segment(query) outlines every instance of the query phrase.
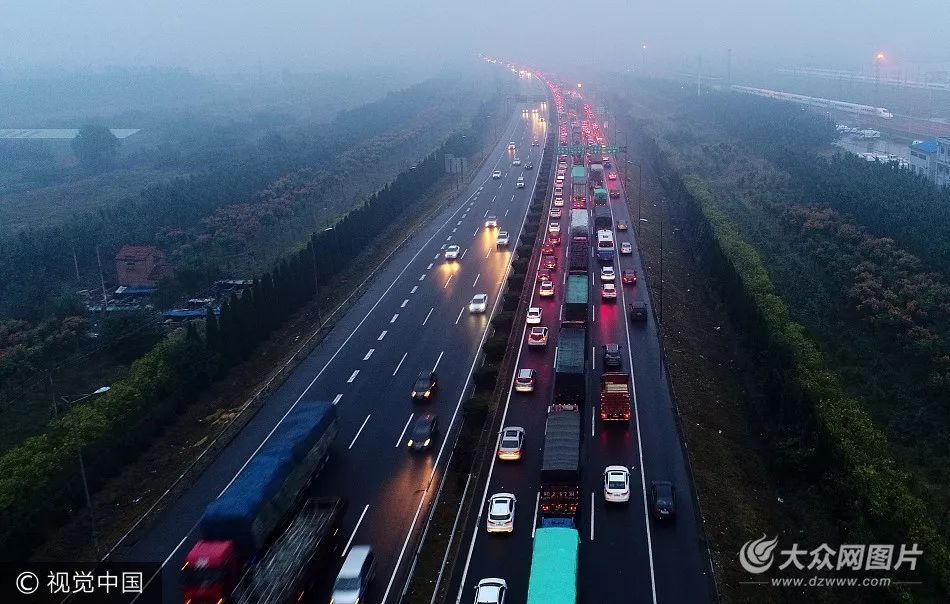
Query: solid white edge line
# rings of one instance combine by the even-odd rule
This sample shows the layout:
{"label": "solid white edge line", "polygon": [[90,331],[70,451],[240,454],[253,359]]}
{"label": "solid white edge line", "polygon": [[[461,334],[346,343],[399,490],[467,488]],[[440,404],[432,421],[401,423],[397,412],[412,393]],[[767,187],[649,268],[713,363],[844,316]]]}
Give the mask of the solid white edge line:
{"label": "solid white edge line", "polygon": [[413,417],[414,417],[414,413],[410,413],[410,415],[400,435],[397,439],[395,446],[395,448],[399,448],[401,446],[403,438]]}
{"label": "solid white edge line", "polygon": [[367,416],[349,445],[347,450],[351,450],[357,439],[361,433],[371,416],[371,413],[367,415]]}
{"label": "solid white edge line", "polygon": [[536,493],[536,504],[534,509],[534,513],[532,527],[532,539],[534,539],[536,530],[539,505],[540,491]]}
{"label": "solid white edge line", "polygon": [[363,519],[370,506],[366,504],[354,528],[354,529],[341,554],[341,558],[345,558],[348,551]]}
{"label": "solid white edge line", "polygon": [[595,500],[595,494],[592,490],[591,495],[591,499],[590,522],[590,541],[594,542],[594,532]]}

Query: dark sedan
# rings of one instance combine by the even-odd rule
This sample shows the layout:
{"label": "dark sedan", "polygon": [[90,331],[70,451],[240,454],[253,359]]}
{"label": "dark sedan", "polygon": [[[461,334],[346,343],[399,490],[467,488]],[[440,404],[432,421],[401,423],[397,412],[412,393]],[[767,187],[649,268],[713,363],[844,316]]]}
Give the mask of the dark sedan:
{"label": "dark sedan", "polygon": [[419,374],[411,390],[411,396],[412,400],[428,400],[434,393],[437,387],[437,380],[436,373],[427,371]]}
{"label": "dark sedan", "polygon": [[671,520],[675,518],[676,511],[675,490],[673,484],[668,481],[653,481],[651,484],[651,506],[654,517],[658,520]]}
{"label": "dark sedan", "polygon": [[438,419],[436,415],[432,414],[425,414],[417,418],[411,429],[407,442],[407,446],[414,451],[423,451],[428,449],[432,444],[438,431]]}

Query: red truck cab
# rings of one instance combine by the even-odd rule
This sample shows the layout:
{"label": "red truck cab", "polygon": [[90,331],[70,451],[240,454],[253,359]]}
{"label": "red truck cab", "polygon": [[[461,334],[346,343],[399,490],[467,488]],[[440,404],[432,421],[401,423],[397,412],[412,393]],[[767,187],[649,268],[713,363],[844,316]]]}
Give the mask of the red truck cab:
{"label": "red truck cab", "polygon": [[601,391],[600,416],[602,421],[629,421],[631,413],[631,399],[629,379],[629,374],[618,372],[604,372],[601,377]]}
{"label": "red truck cab", "polygon": [[181,571],[183,598],[184,604],[216,604],[227,600],[239,581],[242,564],[232,541],[198,541],[189,552]]}

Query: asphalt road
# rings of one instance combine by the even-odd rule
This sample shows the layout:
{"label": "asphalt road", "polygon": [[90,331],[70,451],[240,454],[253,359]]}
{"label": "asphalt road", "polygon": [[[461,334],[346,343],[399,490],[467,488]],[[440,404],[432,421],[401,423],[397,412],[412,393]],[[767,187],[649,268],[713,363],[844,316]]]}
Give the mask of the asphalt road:
{"label": "asphalt road", "polygon": [[[590,268],[587,404],[583,412],[582,447],[582,499],[576,522],[580,535],[578,598],[579,602],[706,602],[714,600],[709,563],[691,496],[690,480],[675,420],[653,316],[645,323],[628,322],[626,314],[627,303],[637,300],[652,304],[644,279],[645,273],[624,196],[609,201],[614,225],[623,220],[631,230],[614,232],[617,245],[626,240],[634,244],[634,254],[617,256],[614,262],[621,296],[616,302],[600,301],[599,261],[591,257]],[[515,393],[510,385],[501,426],[520,426],[526,430],[524,453],[521,461],[494,461],[487,477],[474,488],[482,502],[476,519],[464,530],[461,562],[449,580],[451,599],[461,602],[474,598],[474,585],[484,577],[504,577],[509,587],[507,602],[515,604],[526,601],[534,528],[538,523],[537,501],[540,489],[540,468],[547,406],[553,398],[554,358],[567,262],[567,243],[557,249],[559,260],[556,296],[545,299],[534,294],[532,306],[540,306],[551,337],[546,351],[530,350],[523,341],[518,353],[517,366],[534,368],[538,373],[538,385],[532,394]],[[634,413],[628,425],[605,424],[598,419],[599,376],[602,371],[601,345],[610,342],[622,344],[624,354],[623,369],[633,375]],[[512,534],[488,535],[485,526],[486,500],[499,491],[517,495],[516,527]],[[676,486],[678,514],[674,522],[656,522],[649,517],[647,491],[652,480],[669,480]],[[631,500],[626,504],[604,503],[602,472],[607,465],[624,465],[631,469]],[[620,286],[619,276],[624,269],[636,270],[641,279],[636,286]],[[570,219],[560,219],[566,242]],[[536,265],[528,278],[534,279]],[[644,230],[654,226],[644,222]]]}
{"label": "asphalt road", "polygon": [[[137,542],[126,544],[114,554],[118,560],[163,562],[164,602],[181,602],[177,572],[185,555],[197,538],[196,525],[206,504],[223,491],[299,400],[328,400],[337,405],[340,428],[329,462],[313,486],[317,495],[342,496],[349,500],[343,530],[347,545],[372,544],[377,554],[377,572],[367,602],[393,602],[402,594],[404,577],[396,571],[411,563],[410,536],[424,525],[423,503],[435,492],[451,450],[443,445],[453,439],[461,402],[522,226],[539,172],[512,166],[513,153],[505,150],[509,141],[515,141],[519,158],[540,165],[541,147],[531,147],[532,140],[545,141],[544,127],[535,114],[522,115],[522,105],[513,105],[514,113],[491,156],[449,208],[423,227],[373,278],[366,291],[320,344],[265,403],[263,407],[181,498],[168,505]],[[414,454],[405,447],[406,429],[412,419],[424,412],[438,413],[442,429],[429,453]],[[410,402],[409,392],[418,372],[435,368],[440,382],[435,399],[425,403]],[[495,247],[496,230],[483,227],[487,214],[496,214],[502,229],[512,234],[509,250]],[[475,293],[489,294],[489,313],[471,316],[466,307]],[[457,243],[464,252],[458,263],[443,260],[444,247]],[[523,174],[528,186],[516,190],[515,180]],[[495,168],[503,172],[500,179],[490,178]],[[538,84],[524,83],[532,93]]]}

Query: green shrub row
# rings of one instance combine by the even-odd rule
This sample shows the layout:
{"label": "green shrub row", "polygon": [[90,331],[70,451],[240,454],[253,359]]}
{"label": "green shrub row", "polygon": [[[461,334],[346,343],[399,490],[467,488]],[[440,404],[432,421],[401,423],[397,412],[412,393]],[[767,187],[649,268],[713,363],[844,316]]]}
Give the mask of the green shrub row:
{"label": "green shrub row", "polygon": [[690,212],[699,220],[704,247],[703,253],[733,304],[733,313],[749,334],[751,345],[759,351],[775,384],[770,390],[781,413],[808,412],[815,427],[820,462],[831,464],[846,483],[836,489],[859,502],[859,512],[877,537],[890,538],[918,544],[923,551],[922,564],[940,583],[945,591],[950,591],[950,552],[925,505],[912,493],[891,452],[886,438],[857,400],[847,394],[838,379],[828,368],[821,352],[802,326],[793,320],[785,303],[776,293],[758,252],[742,238],[737,228],[719,208],[712,194],[699,178],[688,176],[681,183]]}

